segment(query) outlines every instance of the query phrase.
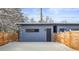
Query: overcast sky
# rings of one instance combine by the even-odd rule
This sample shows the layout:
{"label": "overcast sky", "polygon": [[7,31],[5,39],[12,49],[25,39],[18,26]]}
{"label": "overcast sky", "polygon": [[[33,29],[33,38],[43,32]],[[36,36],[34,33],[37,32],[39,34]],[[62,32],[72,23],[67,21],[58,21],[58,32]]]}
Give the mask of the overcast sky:
{"label": "overcast sky", "polygon": [[[79,8],[43,8],[43,16],[47,16],[52,17],[55,22],[58,22],[63,20],[67,20],[69,22],[79,22],[78,18],[79,20]],[[33,17],[36,21],[39,17],[40,13],[40,8],[24,8],[23,10],[22,8],[22,12],[24,15],[28,15],[29,17]]]}

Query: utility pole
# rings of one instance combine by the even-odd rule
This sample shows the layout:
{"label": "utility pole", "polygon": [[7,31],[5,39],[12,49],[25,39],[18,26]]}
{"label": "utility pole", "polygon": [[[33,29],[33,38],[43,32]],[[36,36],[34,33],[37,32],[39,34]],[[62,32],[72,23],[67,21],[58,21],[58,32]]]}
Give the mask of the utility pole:
{"label": "utility pole", "polygon": [[41,23],[43,21],[43,17],[42,19],[43,16],[42,13],[42,8],[40,8],[40,18],[39,22]]}

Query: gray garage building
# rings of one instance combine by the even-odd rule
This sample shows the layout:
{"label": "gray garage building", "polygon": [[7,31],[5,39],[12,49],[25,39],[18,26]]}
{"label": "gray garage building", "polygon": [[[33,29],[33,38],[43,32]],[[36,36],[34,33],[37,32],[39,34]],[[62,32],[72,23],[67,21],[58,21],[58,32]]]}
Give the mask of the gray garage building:
{"label": "gray garage building", "polygon": [[27,23],[20,23],[16,24],[19,25],[19,41],[22,42],[51,42],[51,38],[53,42],[54,40],[54,39],[50,37],[52,36],[53,38],[53,34],[58,32],[62,32],[72,30],[79,30],[79,24],[75,23],[29,23],[31,24]]}

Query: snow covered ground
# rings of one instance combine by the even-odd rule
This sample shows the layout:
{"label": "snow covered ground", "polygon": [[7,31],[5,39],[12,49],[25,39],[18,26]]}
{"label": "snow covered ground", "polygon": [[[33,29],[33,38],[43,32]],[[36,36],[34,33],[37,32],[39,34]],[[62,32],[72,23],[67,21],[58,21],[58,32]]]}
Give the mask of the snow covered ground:
{"label": "snow covered ground", "polygon": [[0,51],[74,51],[74,49],[68,47],[63,44],[55,42],[12,42],[3,46],[0,46]]}

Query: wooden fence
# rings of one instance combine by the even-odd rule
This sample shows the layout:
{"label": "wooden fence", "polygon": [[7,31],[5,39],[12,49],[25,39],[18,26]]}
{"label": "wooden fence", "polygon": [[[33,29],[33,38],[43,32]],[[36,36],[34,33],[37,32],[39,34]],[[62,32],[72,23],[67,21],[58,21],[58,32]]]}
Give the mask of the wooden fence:
{"label": "wooden fence", "polygon": [[8,43],[9,42],[14,41],[18,41],[18,33],[5,32],[0,32],[0,45],[3,45]]}
{"label": "wooden fence", "polygon": [[[54,36],[53,36],[56,41],[64,44],[72,48],[79,50],[79,31],[72,31],[68,32],[65,32],[55,33]],[[9,43],[7,42],[18,41],[18,33],[6,32],[0,32],[0,45],[3,45]]]}
{"label": "wooden fence", "polygon": [[56,41],[60,42],[72,48],[79,50],[79,31],[69,31],[71,32],[67,32],[55,33],[54,37]]}

